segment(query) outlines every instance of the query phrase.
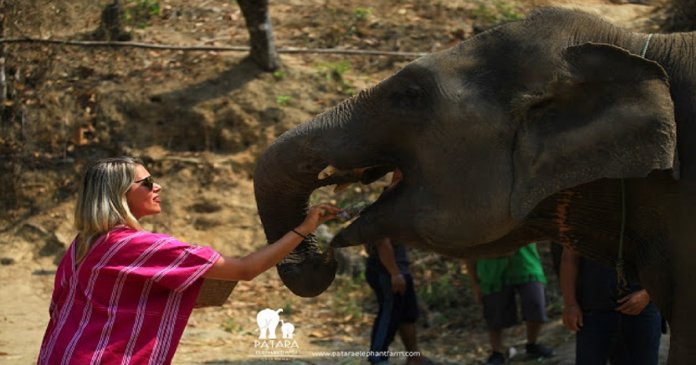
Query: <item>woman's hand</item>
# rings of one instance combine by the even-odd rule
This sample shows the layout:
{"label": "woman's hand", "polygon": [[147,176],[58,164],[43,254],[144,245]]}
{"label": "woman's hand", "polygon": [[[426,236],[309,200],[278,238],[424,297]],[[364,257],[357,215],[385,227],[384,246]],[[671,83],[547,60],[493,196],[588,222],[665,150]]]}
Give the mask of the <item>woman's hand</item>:
{"label": "woman's hand", "polygon": [[298,233],[305,236],[311,233],[321,224],[335,217],[342,210],[329,204],[320,204],[310,208],[304,222],[299,226],[293,230],[294,233],[289,232],[273,243],[265,246],[258,250],[242,258],[226,257],[221,257],[203,276],[203,278],[225,280],[251,280],[255,277],[278,263],[303,241],[298,240]]}
{"label": "woman's hand", "polygon": [[305,219],[302,224],[295,229],[306,236],[315,231],[318,226],[330,220],[335,219],[337,214],[342,211],[341,209],[329,204],[319,204],[309,208]]}

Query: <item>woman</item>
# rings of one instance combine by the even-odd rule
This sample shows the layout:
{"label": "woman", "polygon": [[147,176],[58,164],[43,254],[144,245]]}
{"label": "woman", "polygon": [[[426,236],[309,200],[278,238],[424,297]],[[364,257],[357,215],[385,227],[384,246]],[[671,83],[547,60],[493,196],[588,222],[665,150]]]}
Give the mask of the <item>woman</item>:
{"label": "woman", "polygon": [[210,248],[190,245],[167,235],[143,231],[138,221],[142,217],[160,213],[160,185],[156,184],[141,162],[127,157],[103,159],[87,169],[82,182],[75,211],[75,224],[79,233],[58,267],[49,311],[51,317],[43,340],[38,364],[169,364],[173,356],[196,300],[204,278],[231,280],[250,280],[279,262],[322,223],[335,217],[340,209],[326,204],[311,207],[304,222],[273,243],[243,258],[225,257]]}

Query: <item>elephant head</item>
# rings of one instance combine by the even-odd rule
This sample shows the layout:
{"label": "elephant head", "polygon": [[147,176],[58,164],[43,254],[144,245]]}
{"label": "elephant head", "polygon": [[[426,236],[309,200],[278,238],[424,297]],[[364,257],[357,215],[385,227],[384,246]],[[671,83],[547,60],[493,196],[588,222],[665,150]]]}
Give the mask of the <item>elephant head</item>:
{"label": "elephant head", "polygon": [[[404,180],[373,204],[333,239],[332,247],[360,244],[387,236],[444,253],[468,256],[484,245],[514,236],[514,244],[525,244],[530,235],[516,234],[543,200],[562,190],[606,178],[644,177],[654,170],[672,169],[675,158],[676,130],[667,76],[661,65],[636,55],[645,38],[628,34],[617,42],[615,33],[599,31],[612,26],[583,14],[554,9],[537,12],[526,20],[507,24],[478,35],[450,49],[416,59],[394,75],[281,136],[259,159],[254,179],[259,213],[269,241],[273,241],[302,221],[310,192],[323,185],[353,182],[368,183],[397,168],[403,172]],[[311,296],[321,293],[333,281],[335,266],[330,250],[322,254],[312,240],[306,240],[277,268],[285,284],[298,295]],[[337,171],[328,178],[318,177],[329,166]],[[584,29],[598,30],[599,34],[581,34]]]}

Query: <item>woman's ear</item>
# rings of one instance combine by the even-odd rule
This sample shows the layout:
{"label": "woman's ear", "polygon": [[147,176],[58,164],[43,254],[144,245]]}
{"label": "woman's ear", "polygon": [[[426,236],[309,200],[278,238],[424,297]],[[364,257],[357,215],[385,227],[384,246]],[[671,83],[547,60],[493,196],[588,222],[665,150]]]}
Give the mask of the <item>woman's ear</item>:
{"label": "woman's ear", "polygon": [[567,48],[563,53],[564,69],[541,97],[526,98],[520,114],[521,120],[513,153],[514,183],[510,209],[515,218],[522,219],[543,199],[561,190],[602,178],[644,177],[653,170],[670,169],[675,166],[676,131],[673,103],[670,94],[667,75],[659,64],[631,54],[625,50],[611,45],[589,43]]}

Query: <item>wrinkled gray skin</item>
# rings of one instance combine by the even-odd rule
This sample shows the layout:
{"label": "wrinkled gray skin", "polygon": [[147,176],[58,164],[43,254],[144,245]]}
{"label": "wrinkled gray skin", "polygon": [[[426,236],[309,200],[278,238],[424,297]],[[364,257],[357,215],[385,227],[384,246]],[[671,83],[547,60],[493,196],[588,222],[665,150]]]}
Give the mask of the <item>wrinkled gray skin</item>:
{"label": "wrinkled gray skin", "polygon": [[[335,237],[332,247],[356,245],[387,235],[441,253],[463,257],[476,257],[503,253],[533,240],[548,239],[578,248],[584,254],[613,264],[621,239],[629,275],[637,274],[671,324],[670,363],[687,365],[696,357],[696,222],[696,33],[653,36],[644,59],[639,57],[648,35],[625,31],[588,14],[558,9],[544,9],[519,22],[509,23],[472,38],[455,47],[417,59],[391,77],[280,137],[259,160],[255,180],[258,208],[269,241],[274,241],[302,221],[309,194],[319,186],[350,181],[370,182],[398,166],[406,176],[395,190],[368,208],[363,215]],[[335,266],[331,250],[322,254],[311,239],[306,241],[277,268],[284,282],[296,295],[317,296],[333,281]],[[342,171],[321,181],[317,176],[329,164]],[[369,167],[361,177],[349,171]]]}

